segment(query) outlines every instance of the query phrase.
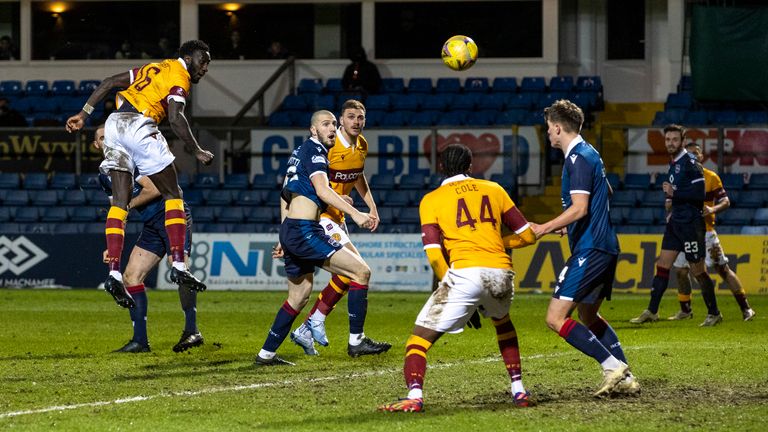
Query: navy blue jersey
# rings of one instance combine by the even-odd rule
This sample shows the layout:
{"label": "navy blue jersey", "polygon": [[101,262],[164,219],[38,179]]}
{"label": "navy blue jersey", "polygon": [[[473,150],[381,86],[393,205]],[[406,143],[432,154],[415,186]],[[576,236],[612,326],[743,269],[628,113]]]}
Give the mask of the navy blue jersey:
{"label": "navy blue jersey", "polygon": [[706,196],[705,189],[705,180],[702,167],[697,161],[694,155],[683,150],[670,165],[668,173],[668,182],[671,183],[674,191],[672,198],[671,216],[670,221],[687,223],[702,218],[702,210]]}
{"label": "navy blue jersey", "polygon": [[[132,208],[138,212],[143,222],[149,221],[156,217],[159,213],[164,215],[165,211],[165,202],[161,195],[143,206]],[[99,176],[99,181],[104,192],[111,198],[113,196],[111,178],[107,175],[101,173]],[[140,176],[136,170],[134,177],[132,196],[134,198],[139,195],[143,187],[139,184],[138,179]]]}
{"label": "navy blue jersey", "polygon": [[562,177],[562,202],[564,211],[572,205],[571,194],[589,194],[589,205],[588,212],[585,216],[568,226],[568,236],[571,253],[575,255],[593,249],[612,254],[619,254],[618,240],[611,223],[609,213],[609,191],[603,163],[598,152],[588,143],[581,141],[572,148],[565,159]]}
{"label": "navy blue jersey", "polygon": [[293,151],[292,155],[289,160],[283,187],[282,195],[285,200],[289,202],[291,193],[302,195],[313,201],[321,210],[325,211],[327,205],[319,199],[313,186],[310,178],[317,173],[325,173],[327,177],[329,164],[327,156],[328,151],[320,142],[313,138],[306,140],[303,144]]}

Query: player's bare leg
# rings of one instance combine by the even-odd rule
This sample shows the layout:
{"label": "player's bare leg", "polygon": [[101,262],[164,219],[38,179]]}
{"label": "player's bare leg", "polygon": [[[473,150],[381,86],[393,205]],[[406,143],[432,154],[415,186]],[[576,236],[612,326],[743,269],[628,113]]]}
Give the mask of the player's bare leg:
{"label": "player's bare leg", "polygon": [[170,278],[173,282],[188,289],[196,291],[203,291],[208,287],[188,271],[184,257],[184,247],[186,235],[186,216],[180,190],[177,179],[177,174],[173,164],[169,164],[161,171],[149,176],[165,200],[165,225],[170,247],[170,254],[173,260]]}
{"label": "player's bare leg", "polygon": [[108,212],[106,224],[107,262],[109,269],[109,275],[105,283],[105,290],[112,295],[118,305],[128,308],[135,308],[135,302],[130,294],[126,291],[120,267],[120,259],[123,251],[125,223],[128,213],[128,204],[130,200],[133,183],[133,174],[123,171],[111,170],[110,175],[113,191],[112,203]]}
{"label": "player's bare leg", "polygon": [[288,278],[288,297],[279,310],[270,329],[266,340],[255,360],[255,364],[262,366],[285,365],[293,365],[293,363],[287,361],[277,356],[276,351],[290,331],[291,326],[299,313],[308,301],[312,289],[313,277],[313,273],[308,273],[300,276]]}
{"label": "player's bare leg", "polygon": [[[604,396],[611,392],[614,388],[629,372],[629,368],[626,363],[615,356],[586,325],[595,325],[599,317],[597,313],[601,302],[599,301],[592,305],[578,305],[568,300],[551,298],[547,312],[546,319],[548,327],[559,334],[569,344],[586,355],[596,360],[602,366],[604,378],[594,396]],[[572,312],[578,306],[579,310],[579,318],[586,324],[581,324],[570,317]],[[614,332],[613,337],[618,342]],[[610,328],[605,322],[605,327]],[[616,346],[620,351],[620,345]],[[606,328],[604,333],[608,333]]]}
{"label": "player's bare leg", "polygon": [[133,323],[133,337],[126,345],[115,352],[146,352],[150,351],[150,347],[147,334],[147,323],[148,301],[144,284],[146,278],[150,271],[156,267],[160,260],[157,255],[140,247],[136,246],[132,249],[123,277],[126,289],[135,301],[136,306],[129,310],[131,319]]}
{"label": "player's bare leg", "polygon": [[693,315],[691,304],[692,290],[692,284],[688,268],[684,267],[675,267],[678,286],[678,299],[680,306],[680,310],[674,315],[669,317],[668,320],[678,320],[691,319]]}
{"label": "player's bare leg", "polygon": [[[719,274],[727,284],[740,308],[742,315],[744,321],[749,321],[753,319],[755,315],[755,311],[751,308],[747,299],[745,291],[740,280],[733,270],[731,270],[726,262],[725,264],[715,266]],[[717,243],[710,251],[712,261],[716,263],[720,262],[720,258],[722,253],[722,247]]]}

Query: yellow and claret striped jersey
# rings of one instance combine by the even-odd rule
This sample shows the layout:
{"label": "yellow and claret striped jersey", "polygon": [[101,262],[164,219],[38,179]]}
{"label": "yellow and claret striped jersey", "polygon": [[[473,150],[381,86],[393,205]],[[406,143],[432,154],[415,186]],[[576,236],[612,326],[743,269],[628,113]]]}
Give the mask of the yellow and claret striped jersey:
{"label": "yellow and claret striped jersey", "polygon": [[190,88],[191,79],[184,62],[180,59],[168,59],[158,63],[150,63],[130,71],[131,77],[131,83],[127,89],[118,93],[117,108],[122,104],[122,100],[126,100],[145,116],[153,119],[158,124],[166,117],[169,100],[175,100],[185,104]]}
{"label": "yellow and claret striped jersey", "polygon": [[[368,145],[366,139],[361,135],[358,136],[356,143],[348,143],[346,139],[342,136],[342,132],[340,128],[337,132],[334,146],[328,152],[329,170],[328,175],[331,188],[335,190],[339,195],[349,195],[354,188],[355,183],[360,176],[363,175],[365,161],[368,151]],[[344,213],[332,206],[328,206],[326,212],[322,214],[322,217],[326,217],[340,224],[344,221]]]}
{"label": "yellow and claret striped jersey", "polygon": [[[719,177],[714,171],[704,168],[703,170],[705,182],[705,200],[704,205],[711,207],[721,201],[722,199],[727,198],[727,194]],[[707,231],[713,231],[715,224],[715,213],[704,216]]]}
{"label": "yellow and claret striped jersey", "polygon": [[508,269],[512,267],[511,259],[505,250],[502,238],[502,228],[518,234],[526,230],[529,226],[528,222],[502,187],[494,182],[472,178],[464,175],[457,175],[444,180],[440,187],[424,196],[419,208],[424,249],[444,247],[449,257],[449,263],[452,268],[483,267]]}

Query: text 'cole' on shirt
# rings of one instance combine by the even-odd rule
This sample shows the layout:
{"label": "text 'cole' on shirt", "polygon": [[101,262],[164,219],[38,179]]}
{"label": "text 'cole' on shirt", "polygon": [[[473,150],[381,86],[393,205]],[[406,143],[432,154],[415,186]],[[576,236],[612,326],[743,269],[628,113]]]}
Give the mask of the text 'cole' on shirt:
{"label": "text 'cole' on shirt", "polygon": [[439,188],[425,195],[420,204],[419,209],[424,249],[443,247],[448,256],[448,262],[452,268],[482,267],[508,269],[512,269],[512,262],[503,245],[502,230],[519,234],[529,228],[528,222],[502,187],[495,182],[472,178],[465,175],[457,175],[444,180]]}
{"label": "text 'cole' on shirt", "polygon": [[619,254],[618,240],[610,220],[609,207],[609,188],[602,159],[596,149],[580,136],[578,136],[568,145],[563,167],[561,197],[564,210],[572,206],[572,194],[587,194],[589,201],[587,215],[567,226],[569,244],[572,254],[576,255],[592,249],[598,250],[611,254]]}

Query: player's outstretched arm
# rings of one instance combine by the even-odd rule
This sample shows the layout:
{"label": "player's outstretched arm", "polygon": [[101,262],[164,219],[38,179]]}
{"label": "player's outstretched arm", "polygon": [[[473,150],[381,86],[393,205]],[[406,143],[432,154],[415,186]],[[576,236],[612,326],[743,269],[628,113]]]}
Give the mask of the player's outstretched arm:
{"label": "player's outstretched arm", "polygon": [[325,173],[320,172],[311,176],[310,179],[317,195],[323,202],[340,210],[350,215],[356,223],[362,228],[371,229],[377,225],[377,218],[367,213],[363,213],[356,209],[346,201],[335,191],[329,185],[328,178]]}
{"label": "player's outstretched arm", "polygon": [[168,106],[168,119],[172,129],[177,136],[181,139],[184,144],[186,149],[194,153],[196,158],[205,165],[210,165],[214,157],[212,153],[200,147],[191,130],[187,119],[184,113],[185,104],[171,99]]}
{"label": "player's outstretched arm", "polygon": [[532,226],[534,232],[538,238],[565,227],[587,215],[589,208],[589,195],[578,193],[571,194],[572,205],[561,214],[555,218],[543,224]]}
{"label": "player's outstretched arm", "polygon": [[130,83],[130,72],[124,72],[104,79],[89,97],[81,111],[67,119],[65,129],[71,133],[82,129],[88,116],[93,112],[94,108],[113,88],[120,87],[127,87]]}
{"label": "player's outstretched arm", "polygon": [[148,203],[162,195],[155,185],[148,177],[142,176],[137,181],[142,187],[141,192],[129,202],[129,208],[134,208],[139,207]]}
{"label": "player's outstretched arm", "polygon": [[503,242],[505,249],[514,249],[524,247],[536,243],[537,239],[536,235],[530,226],[525,230],[518,234],[513,233],[503,237]]}
{"label": "player's outstretched arm", "polygon": [[368,207],[371,215],[376,217],[376,221],[374,226],[372,227],[371,231],[375,231],[379,224],[380,220],[378,214],[377,207],[371,190],[367,181],[367,179],[364,173],[361,173],[355,183],[355,188],[360,196],[361,196]]}

